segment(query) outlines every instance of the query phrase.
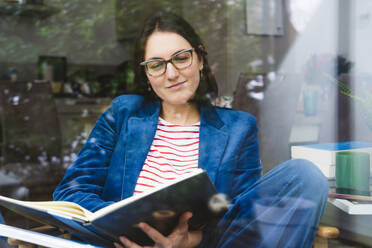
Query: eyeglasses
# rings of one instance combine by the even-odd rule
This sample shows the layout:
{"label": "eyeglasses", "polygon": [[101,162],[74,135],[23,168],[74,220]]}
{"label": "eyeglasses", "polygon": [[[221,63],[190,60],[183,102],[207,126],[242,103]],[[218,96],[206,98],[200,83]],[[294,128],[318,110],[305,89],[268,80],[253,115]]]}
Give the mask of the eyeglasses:
{"label": "eyeglasses", "polygon": [[183,50],[173,55],[172,56],[169,60],[165,60],[160,58],[158,60],[157,58],[148,60],[145,61],[140,63],[141,66],[145,66],[147,73],[152,76],[158,76],[163,75],[166,71],[168,62],[169,63],[170,62],[175,68],[180,69],[184,69],[188,67],[192,64],[193,56],[192,56],[194,48],[190,48],[190,49]]}

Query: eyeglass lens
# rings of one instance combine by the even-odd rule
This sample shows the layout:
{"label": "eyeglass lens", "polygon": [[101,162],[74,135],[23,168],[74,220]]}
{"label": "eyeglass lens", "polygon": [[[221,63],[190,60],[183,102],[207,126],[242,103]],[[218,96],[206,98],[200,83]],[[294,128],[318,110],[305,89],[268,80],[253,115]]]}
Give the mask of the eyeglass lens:
{"label": "eyeglass lens", "polygon": [[[183,69],[191,65],[192,61],[192,51],[185,51],[175,55],[169,60],[177,69]],[[150,75],[155,76],[161,75],[166,72],[167,63],[168,61],[162,60],[159,60],[155,61],[150,61],[150,62],[146,64],[147,70]]]}

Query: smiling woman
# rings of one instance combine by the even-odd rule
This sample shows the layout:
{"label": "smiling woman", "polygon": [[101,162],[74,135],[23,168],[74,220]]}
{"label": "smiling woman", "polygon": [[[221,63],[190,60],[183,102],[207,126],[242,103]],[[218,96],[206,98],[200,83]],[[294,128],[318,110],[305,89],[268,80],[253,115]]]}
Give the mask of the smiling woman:
{"label": "smiling woman", "polygon": [[[217,96],[218,92],[216,80],[208,63],[207,55],[204,44],[189,23],[184,21],[180,22],[178,16],[172,15],[168,15],[160,14],[148,19],[142,30],[140,35],[135,44],[134,62],[135,66],[135,80],[137,87],[136,92],[144,96],[148,100],[160,98],[154,91],[148,91],[148,83],[158,75],[166,72],[172,66],[171,70],[178,68],[178,73],[186,72],[188,76],[195,72],[194,77],[198,76],[200,82],[193,96],[190,100],[196,102],[200,102],[209,101],[205,96],[212,97]],[[149,58],[156,59],[156,61],[162,61],[170,59],[169,63],[162,63],[163,68],[160,73],[155,75],[148,72],[148,65],[145,71],[142,66],[138,66],[139,64],[146,65]],[[185,67],[177,66],[175,59],[182,59],[178,56],[172,59],[170,58],[186,49],[191,49],[191,64]],[[200,70],[187,70],[189,67]],[[171,71],[170,77],[174,76],[174,71]],[[168,41],[167,36],[172,39]],[[188,52],[183,55],[187,56]],[[173,41],[178,42],[173,44]],[[160,78],[155,81],[158,82]]]}
{"label": "smiling woman", "polygon": [[[194,96],[200,81],[200,73],[203,68],[203,59],[199,60],[198,56],[193,56],[193,50],[190,43],[180,35],[170,32],[163,32],[157,31],[150,35],[145,47],[145,57],[146,61],[151,61],[155,58],[162,58],[171,60],[168,63],[163,60],[163,73],[159,75],[155,75],[151,72],[158,69],[153,66],[159,66],[159,61],[150,67],[146,66],[146,71],[149,82],[156,95],[162,99],[162,104],[163,110],[162,114],[165,119],[171,122],[175,122],[179,124],[191,124],[196,121],[199,121],[199,115],[195,105],[191,109],[189,101]],[[165,47],[161,44],[167,44]],[[153,64],[155,62],[148,62],[149,63]]]}
{"label": "smiling woman", "polygon": [[[124,95],[116,98],[97,122],[87,142],[54,193],[54,200],[73,201],[91,211],[95,211],[134,194],[141,194],[199,168],[204,169],[219,192],[228,196],[231,200],[231,207],[218,223],[210,223],[207,227],[197,230],[189,230],[188,222],[192,217],[192,213],[186,212],[179,217],[178,224],[169,236],[165,236],[146,223],[139,223],[138,227],[152,239],[155,247],[263,247],[310,247],[327,198],[328,184],[321,172],[311,163],[305,160],[293,160],[283,163],[262,177],[257,134],[256,119],[248,113],[235,110],[213,107],[207,97],[217,93],[216,81],[209,67],[204,45],[191,26],[182,18],[169,13],[160,13],[149,18],[136,42],[135,59],[135,81],[140,90],[141,95]],[[121,244],[115,243],[115,247],[142,247],[121,235]]]}

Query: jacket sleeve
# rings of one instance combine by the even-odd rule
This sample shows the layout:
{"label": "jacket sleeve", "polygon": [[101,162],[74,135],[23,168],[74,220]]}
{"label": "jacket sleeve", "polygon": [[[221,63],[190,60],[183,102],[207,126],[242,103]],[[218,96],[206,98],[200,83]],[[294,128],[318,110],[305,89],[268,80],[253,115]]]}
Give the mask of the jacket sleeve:
{"label": "jacket sleeve", "polygon": [[108,108],[100,117],[96,123],[87,141],[79,153],[76,160],[73,163],[67,170],[64,177],[56,189],[53,195],[54,200],[63,201],[72,201],[93,212],[113,203],[102,200],[100,197],[107,175],[112,153],[116,143],[116,138],[117,134],[115,117],[112,108]]}

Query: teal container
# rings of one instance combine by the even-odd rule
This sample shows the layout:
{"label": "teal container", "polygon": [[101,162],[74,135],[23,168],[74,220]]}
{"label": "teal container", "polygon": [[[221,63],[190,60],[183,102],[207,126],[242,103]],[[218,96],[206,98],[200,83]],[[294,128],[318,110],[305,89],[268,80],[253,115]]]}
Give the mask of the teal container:
{"label": "teal container", "polygon": [[370,157],[369,153],[361,152],[337,152],[336,155],[336,187],[338,188],[351,189],[359,191],[369,191],[370,179]]}
{"label": "teal container", "polygon": [[308,90],[303,92],[304,110],[304,114],[307,116],[315,116],[317,113],[317,101],[318,95],[317,91],[313,90]]}

